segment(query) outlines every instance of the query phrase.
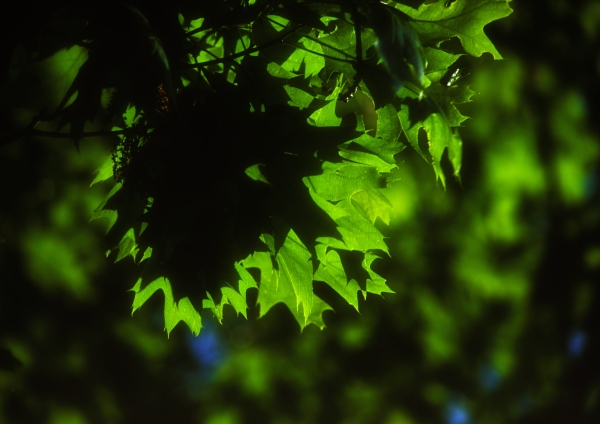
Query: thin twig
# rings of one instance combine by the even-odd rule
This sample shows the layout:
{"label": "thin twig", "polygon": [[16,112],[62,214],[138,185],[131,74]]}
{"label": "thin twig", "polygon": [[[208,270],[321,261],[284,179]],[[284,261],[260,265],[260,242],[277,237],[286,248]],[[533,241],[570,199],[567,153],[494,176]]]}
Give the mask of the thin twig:
{"label": "thin twig", "polygon": [[182,66],[183,69],[198,68],[203,68],[212,65],[226,62],[234,60],[240,57],[243,57],[272,46],[284,42],[285,38],[294,33],[304,26],[300,24],[287,31],[279,37],[263,44],[219,59],[211,60],[194,64],[187,64]]}
{"label": "thin twig", "polygon": [[322,53],[320,53],[300,45],[290,42],[285,42],[285,43],[298,49],[303,50],[307,52],[324,58],[340,62],[348,63],[352,63],[355,61],[348,59],[344,59],[338,58]]}
{"label": "thin twig", "polygon": [[[344,51],[329,45],[318,39],[306,34],[302,34],[302,37],[312,41],[318,44],[334,51],[349,58],[352,58],[352,56]],[[281,26],[283,26],[284,25],[270,18],[264,18],[274,24]],[[330,56],[332,59],[340,61],[344,61],[345,60],[341,59],[334,58]],[[310,51],[310,50],[305,49],[305,50]]]}
{"label": "thin twig", "polygon": [[362,37],[362,33],[360,21],[361,19],[357,6],[355,4],[352,10],[352,17],[355,35],[356,53],[356,62],[354,66],[356,73],[354,80],[350,88],[340,94],[339,100],[346,102],[355,94],[362,79],[361,71],[363,66]]}
{"label": "thin twig", "polygon": [[[112,136],[125,135],[139,132],[140,128],[126,128],[122,130],[112,131],[107,131],[103,130],[97,131],[85,132],[78,134],[59,132],[41,130],[33,128],[39,121],[32,120],[32,121],[28,127],[16,134],[9,136],[0,138],[0,146],[3,146],[19,140],[25,137],[32,136],[42,137],[63,138],[67,139],[93,137]],[[146,128],[147,131],[152,128]]]}

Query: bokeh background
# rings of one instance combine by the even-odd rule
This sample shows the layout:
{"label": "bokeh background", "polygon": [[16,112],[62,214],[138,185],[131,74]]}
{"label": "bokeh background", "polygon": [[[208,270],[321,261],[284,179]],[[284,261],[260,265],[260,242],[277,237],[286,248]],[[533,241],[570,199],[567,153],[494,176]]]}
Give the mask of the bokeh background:
{"label": "bokeh background", "polygon": [[[157,295],[130,317],[135,266],[125,261],[114,264],[106,258],[102,226],[87,221],[110,187],[89,184],[111,148],[103,139],[84,140],[79,154],[69,140],[23,140],[0,148],[0,423],[86,424],[91,423],[378,423],[393,424],[600,423],[599,313],[600,309],[600,158],[598,101],[600,97],[600,2],[556,0],[536,4],[519,0],[511,3],[514,14],[485,28],[505,60],[461,58],[468,74],[459,83],[469,84],[479,95],[459,109],[471,118],[462,130],[464,150],[461,182],[450,180],[446,191],[436,182],[432,168],[409,148],[399,155],[398,181],[387,191],[397,214],[386,233],[393,259],[380,259],[375,267],[397,294],[362,301],[360,314],[318,282],[314,289],[336,309],[326,313],[326,330],[308,327],[302,332],[282,304],[257,321],[254,307],[247,322],[230,311],[222,326],[205,314],[199,338],[180,323],[168,340],[163,328],[162,297]],[[5,128],[26,124],[42,104],[57,105],[82,54],[76,47],[31,66],[24,52],[15,48],[10,74],[1,91]]]}

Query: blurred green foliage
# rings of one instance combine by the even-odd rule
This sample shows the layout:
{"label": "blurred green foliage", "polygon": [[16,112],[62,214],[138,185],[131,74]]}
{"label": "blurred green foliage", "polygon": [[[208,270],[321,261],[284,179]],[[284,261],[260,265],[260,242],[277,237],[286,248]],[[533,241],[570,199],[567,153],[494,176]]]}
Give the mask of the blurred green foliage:
{"label": "blurred green foliage", "polygon": [[[136,271],[126,264],[112,265],[105,260],[102,228],[88,224],[89,216],[107,190],[102,185],[88,186],[109,149],[102,140],[82,144],[80,155],[66,140],[24,141],[2,149],[0,167],[4,190],[0,214],[0,423],[101,423],[375,423],[398,424],[593,423],[600,422],[599,312],[600,228],[599,152],[597,115],[600,71],[600,10],[597,3],[556,0],[548,3],[542,20],[535,5],[514,1],[515,19],[491,25],[489,31],[506,61],[475,66],[466,61],[470,75],[458,83],[469,84],[480,95],[460,109],[473,118],[463,124],[464,153],[461,183],[449,181],[445,192],[434,180],[431,170],[414,151],[404,155],[394,185],[385,191],[395,212],[387,234],[392,258],[374,266],[396,293],[361,303],[361,315],[324,284],[317,283],[314,290],[337,311],[325,314],[326,330],[308,327],[300,334],[289,331],[298,326],[282,305],[275,305],[271,313],[257,321],[254,308],[247,321],[230,315],[223,326],[208,325],[196,339],[181,327],[167,341],[162,333],[161,298],[131,318],[126,313],[133,295],[125,292]],[[24,123],[33,115],[23,108]]]}

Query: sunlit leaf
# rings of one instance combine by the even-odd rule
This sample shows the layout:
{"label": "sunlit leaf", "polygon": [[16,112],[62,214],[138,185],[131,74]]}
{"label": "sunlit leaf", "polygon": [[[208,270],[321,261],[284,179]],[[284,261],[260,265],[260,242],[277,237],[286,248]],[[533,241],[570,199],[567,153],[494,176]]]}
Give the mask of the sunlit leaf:
{"label": "sunlit leaf", "polygon": [[268,180],[266,178],[262,173],[260,169],[260,166],[265,166],[262,164],[255,164],[245,169],[245,174],[253,180],[255,181],[259,181],[268,184],[270,184]]}
{"label": "sunlit leaf", "polygon": [[[323,312],[332,309],[326,303],[311,291],[311,313],[306,317],[303,304],[298,307],[297,297],[289,279],[285,278],[279,282],[279,272],[273,268],[273,260],[271,254],[264,252],[256,252],[241,262],[245,268],[258,268],[261,273],[259,288],[258,303],[260,306],[260,317],[264,316],[273,306],[279,303],[284,303],[290,310],[302,329],[310,324],[315,324],[321,329],[325,327],[323,319]],[[311,283],[312,281],[312,268],[311,270]]]}
{"label": "sunlit leaf", "polygon": [[294,232],[291,229],[285,240],[283,245],[277,253],[276,258],[278,266],[278,281],[281,288],[291,285],[296,296],[296,309],[302,307],[305,324],[311,313],[313,300],[312,289],[313,272],[312,267],[311,256],[307,249]]}
{"label": "sunlit leaf", "polygon": [[370,277],[367,281],[366,288],[367,292],[376,294],[380,295],[383,293],[395,293],[387,285],[385,282],[386,280],[380,276],[371,269],[371,266],[374,260],[379,259],[379,257],[371,253],[367,252],[362,263],[363,268],[367,271]]}
{"label": "sunlit leaf", "polygon": [[422,151],[419,146],[419,131],[422,127],[427,135],[428,147],[431,157],[431,162],[435,171],[436,177],[440,179],[445,187],[445,177],[440,164],[444,151],[447,147],[454,171],[454,175],[458,177],[461,165],[462,152],[462,142],[459,135],[451,130],[445,117],[438,113],[432,113],[422,122],[414,124],[410,123],[408,107],[403,106],[399,114],[399,116],[410,144],[427,160],[429,160]]}
{"label": "sunlit leaf", "polygon": [[108,155],[108,157],[99,169],[96,171],[97,173],[90,185],[91,186],[97,183],[102,182],[108,179],[113,176],[113,164],[112,157]]}
{"label": "sunlit leaf", "polygon": [[131,290],[135,293],[132,310],[132,313],[139,309],[157,290],[162,290],[165,298],[164,307],[164,311],[165,329],[169,335],[178,322],[182,321],[187,324],[194,334],[198,335],[202,327],[200,314],[194,308],[190,301],[187,297],[180,299],[178,303],[174,302],[170,281],[166,278],[160,277],[147,285],[142,290],[141,285],[143,279],[139,278],[136,284]]}
{"label": "sunlit leaf", "polygon": [[455,0],[447,8],[444,1],[439,1],[429,4],[424,4],[416,11],[410,7],[396,6],[412,18],[412,26],[418,34],[422,44],[439,46],[441,42],[454,37],[458,37],[467,53],[477,57],[486,52],[491,53],[496,60],[502,58],[483,30],[484,26],[491,22],[510,15],[512,12],[506,0]]}
{"label": "sunlit leaf", "polygon": [[298,88],[287,85],[283,87],[288,94],[291,100],[288,103],[293,106],[297,107],[301,110],[308,107],[311,103],[315,97],[308,93]]}
{"label": "sunlit leaf", "polygon": [[351,197],[353,205],[363,213],[367,219],[373,223],[379,218],[385,223],[389,225],[390,219],[392,212],[392,206],[388,199],[377,189],[371,189],[358,192],[352,195]]}
{"label": "sunlit leaf", "polygon": [[358,305],[357,292],[361,290],[357,282],[353,279],[348,282],[339,254],[333,249],[328,250],[326,245],[316,245],[317,254],[320,264],[313,278],[318,281],[323,281],[327,283],[347,301],[351,305],[358,311]]}

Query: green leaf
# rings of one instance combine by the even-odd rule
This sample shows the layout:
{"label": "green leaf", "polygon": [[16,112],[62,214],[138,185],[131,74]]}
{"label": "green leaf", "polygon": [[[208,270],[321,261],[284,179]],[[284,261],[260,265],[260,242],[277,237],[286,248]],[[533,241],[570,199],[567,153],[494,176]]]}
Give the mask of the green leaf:
{"label": "green leaf", "polygon": [[226,296],[222,296],[221,303],[215,303],[213,298],[209,292],[206,292],[207,298],[202,300],[202,308],[212,310],[213,314],[217,319],[219,323],[222,323],[223,315],[223,309],[226,304],[228,304],[228,300]]}
{"label": "green leaf", "polygon": [[314,276],[314,280],[326,282],[351,305],[358,311],[359,310],[357,292],[361,290],[357,282],[353,279],[348,281],[339,255],[336,251],[331,249],[328,251],[328,245],[320,244],[316,246],[317,256],[319,260],[320,264]]}
{"label": "green leaf", "polygon": [[258,289],[258,286],[253,276],[249,273],[245,267],[244,268],[241,261],[235,264],[236,269],[241,279],[238,284],[239,286],[239,292],[243,295],[245,301],[245,295],[246,291],[250,288],[254,288]]}
{"label": "green leaf", "polygon": [[284,88],[291,100],[287,103],[293,106],[297,107],[301,110],[308,107],[311,103],[315,97],[308,93],[298,88],[287,85],[285,85]]}
{"label": "green leaf", "polygon": [[354,143],[371,152],[389,164],[393,164],[395,167],[396,161],[394,156],[403,150],[406,147],[401,143],[397,141],[393,142],[393,141],[373,137],[367,134],[364,134],[337,147],[344,151],[350,151],[353,143]]}
{"label": "green leaf", "polygon": [[449,53],[443,50],[435,48],[425,47],[423,51],[424,58],[427,64],[425,71],[426,76],[429,74],[440,71],[445,73],[452,64],[462,55]]}
{"label": "green leaf", "polygon": [[245,297],[231,287],[222,287],[221,290],[223,297],[222,303],[225,304],[224,300],[226,299],[227,303],[231,304],[235,311],[236,311],[236,315],[242,314],[247,319],[247,315],[246,311],[248,306],[247,305]]}
{"label": "green leaf", "polygon": [[454,172],[454,176],[460,181],[460,171],[462,164],[462,138],[458,132],[454,132],[452,139],[448,145],[448,149],[449,159],[453,167]]}
{"label": "green leaf", "polygon": [[[281,68],[296,75],[304,67],[304,77],[309,78],[321,71],[325,65],[325,60],[323,56],[323,52],[322,43],[311,36],[306,35],[295,42],[288,41],[288,43],[295,47],[290,55],[288,46],[272,49],[266,54],[278,63],[280,63]],[[289,20],[276,15],[268,15],[267,20],[271,28],[269,32],[274,29],[280,32],[287,29]],[[254,25],[253,28],[255,36],[255,42],[260,42],[262,38],[257,35],[262,31],[257,31],[263,25]],[[317,32],[313,30],[311,34],[316,37]]]}
{"label": "green leaf", "polygon": [[371,265],[375,259],[380,259],[377,255],[367,252],[364,258],[362,263],[362,267],[367,271],[370,277],[367,281],[366,288],[367,292],[376,294],[380,295],[383,293],[396,293],[388,287],[384,278],[380,276],[371,269]]}
{"label": "green leaf", "polygon": [[320,298],[314,294],[312,294],[312,306],[310,315],[305,320],[304,326],[302,325],[301,320],[302,317],[297,313],[293,314],[299,323],[302,329],[308,325],[313,324],[322,330],[326,327],[323,318],[323,313],[328,310],[333,310],[329,305]]}
{"label": "green leaf", "polygon": [[[341,234],[343,243],[339,242],[330,244],[332,247],[341,248],[348,250],[366,251],[372,249],[379,249],[388,252],[387,246],[383,240],[383,236],[375,226],[370,222],[348,201],[340,202],[334,204],[317,195],[311,188],[309,192],[315,203],[329,215],[338,225],[337,230]],[[323,238],[319,238],[318,241],[323,242]]]}
{"label": "green leaf", "polygon": [[303,63],[304,63],[304,77],[309,78],[319,72],[325,65],[325,60],[323,57],[323,50],[322,45],[310,39],[302,38],[298,45],[302,47],[295,50],[281,66],[284,69],[295,73],[299,72]]}
{"label": "green leaf", "polygon": [[[317,325],[322,330],[325,326],[322,315],[327,310],[333,309],[311,291],[312,301],[311,299],[312,306],[311,311],[308,317],[305,316],[303,307],[299,308],[297,305],[297,297],[293,288],[288,279],[279,280],[280,273],[273,268],[272,255],[267,252],[256,252],[241,262],[244,268],[256,268],[260,270],[261,274],[259,286],[258,303],[260,306],[259,318],[263,316],[276,304],[281,303],[285,304],[292,313],[302,329],[311,324]],[[312,269],[311,271],[311,283],[312,281]]]}
{"label": "green leaf", "polygon": [[152,255],[152,247],[147,247],[144,252],[142,257],[139,261],[138,264],[142,262],[147,259],[149,259]]}
{"label": "green leaf", "polygon": [[381,250],[389,254],[388,248],[383,239],[383,235],[365,218],[361,223],[361,221],[349,216],[343,218],[338,221],[339,226],[338,229],[348,250],[364,251],[373,249],[374,250]]}
{"label": "green leaf", "polygon": [[134,123],[137,115],[136,108],[135,106],[130,106],[128,108],[123,116],[125,124],[127,127],[131,127]]}
{"label": "green leaf", "polygon": [[200,316],[191,303],[189,298],[185,297],[179,300],[178,305],[174,301],[170,281],[164,277],[160,277],[150,283],[141,290],[142,279],[140,278],[131,290],[135,293],[132,310],[132,314],[137,310],[159,289],[163,291],[165,297],[164,308],[165,329],[166,329],[168,336],[178,322],[182,321],[185,322],[194,334],[198,335],[202,327]]}
{"label": "green leaf", "polygon": [[99,210],[94,211],[90,220],[90,221],[98,219],[101,219],[105,221],[105,234],[107,234],[111,229],[117,221],[118,217],[118,212],[114,210]]}
{"label": "green leaf", "polygon": [[96,176],[91,183],[90,186],[92,186],[97,183],[102,182],[108,179],[113,176],[113,164],[112,157],[110,154],[101,166],[96,172]]}
{"label": "green leaf", "polygon": [[286,79],[290,79],[295,77],[298,76],[298,75],[287,70],[274,62],[270,62],[267,66],[267,72],[272,76],[278,78]]}
{"label": "green leaf", "polygon": [[[462,148],[462,143],[450,129],[447,123],[441,115],[437,114],[433,114],[428,117],[423,126],[427,134],[429,148],[432,158],[432,163],[437,177],[441,180],[445,187],[445,177],[441,168],[440,163],[444,151],[447,147],[449,150],[449,155],[456,158],[460,158],[460,152]],[[460,168],[460,162],[453,163],[455,177],[458,176]]]}
{"label": "green leaf", "polygon": [[466,86],[460,86],[460,85],[449,87],[442,85],[439,81],[443,75],[443,71],[433,75],[432,84],[426,90],[427,96],[435,101],[445,116],[447,124],[451,127],[456,127],[461,125],[468,117],[462,115],[455,105],[468,102],[475,93]]}
{"label": "green leaf", "polygon": [[417,11],[407,6],[396,5],[398,8],[414,19],[411,22],[412,26],[418,34],[422,44],[439,46],[441,42],[454,37],[459,38],[466,52],[474,56],[478,57],[487,52],[491,53],[496,60],[502,58],[483,30],[486,24],[510,15],[512,11],[506,0],[456,0],[446,7],[444,1],[438,1],[434,3],[421,5]]}
{"label": "green leaf", "polygon": [[331,100],[323,107],[317,110],[310,115],[308,119],[309,123],[318,127],[333,127],[341,125],[342,118],[336,115],[336,104],[337,100]]}
{"label": "green leaf", "polygon": [[129,255],[135,256],[137,246],[135,232],[133,228],[130,228],[123,237],[117,247],[119,251],[118,255],[114,262],[118,262]]}
{"label": "green leaf", "polygon": [[[346,249],[366,252],[371,249],[378,249],[388,252],[388,248],[383,240],[383,236],[375,226],[365,217],[364,212],[352,204],[352,196],[365,190],[376,189],[385,187],[385,180],[375,166],[346,162],[335,164],[326,161],[323,165],[323,174],[304,178],[303,180],[316,204],[328,214],[338,225],[337,229],[341,235]],[[388,170],[390,165],[381,160]],[[368,155],[372,158],[376,156]]]}
{"label": "green leaf", "polygon": [[348,162],[342,163],[323,162],[323,174],[317,176],[307,177],[304,180],[306,185],[322,198],[329,201],[349,200],[351,195],[359,191],[371,188],[378,188],[382,180],[380,175],[377,171],[376,167],[370,165],[356,164]]}
{"label": "green leaf", "polygon": [[388,142],[393,142],[397,141],[401,134],[402,130],[396,109],[390,104],[387,105],[375,111],[378,115],[377,128],[377,136]]}
{"label": "green leaf", "polygon": [[269,234],[261,234],[260,239],[269,249],[269,250],[274,256],[275,252],[275,243],[273,235]]}
{"label": "green leaf", "polygon": [[432,113],[422,122],[417,123],[411,126],[409,122],[409,113],[408,106],[403,104],[399,116],[405,132],[410,143],[426,160],[428,160],[420,148],[418,142],[418,133],[420,128],[424,128],[427,135],[429,151],[431,156],[431,161],[437,178],[439,178],[445,188],[445,177],[441,167],[440,163],[444,150],[448,147],[449,155],[454,170],[454,174],[457,178],[460,172],[462,153],[462,142],[459,135],[451,130],[446,119],[438,113]]}
{"label": "green leaf", "polygon": [[[251,255],[241,262],[245,269],[256,268],[260,270],[260,274],[259,290],[257,302],[260,306],[259,317],[263,316],[276,304],[280,302],[288,303],[288,298],[291,293],[282,294],[285,290],[279,291],[277,275],[273,267],[272,257],[269,252],[255,252]],[[292,301],[292,306],[296,303]],[[293,307],[292,310],[297,308]]]}
{"label": "green leaf", "polygon": [[356,73],[352,65],[349,61],[356,57],[356,49],[355,42],[356,38],[353,25],[343,20],[336,20],[329,24],[332,25],[335,21],[335,30],[329,34],[319,37],[323,53],[328,56],[325,60],[325,68],[328,76],[337,71],[343,74],[349,79],[353,79]]}
{"label": "green leaf", "polygon": [[260,170],[260,166],[266,166],[263,164],[255,164],[245,169],[245,174],[253,180],[256,181],[262,182],[267,184],[270,185],[269,181],[264,176]]}
{"label": "green leaf", "polygon": [[248,307],[246,297],[246,293],[249,288],[258,288],[257,284],[252,276],[242,265],[243,261],[235,264],[236,270],[241,278],[238,282],[238,290],[230,286],[222,287],[221,290],[222,297],[220,302],[216,303],[210,293],[206,292],[207,298],[203,300],[203,308],[211,310],[219,322],[221,322],[223,318],[223,312],[224,306],[228,304],[232,306],[236,312],[236,315],[242,314],[247,320],[247,311]]}
{"label": "green leaf", "polygon": [[336,127],[340,125],[343,118],[336,113],[338,101],[339,103],[338,97],[341,92],[341,80],[338,79],[334,91],[326,98],[327,102],[320,108],[316,110],[309,116],[308,120],[309,124],[319,127]]}
{"label": "green leaf", "polygon": [[105,235],[110,231],[117,221],[118,217],[118,211],[114,210],[108,210],[104,209],[108,201],[122,188],[122,184],[116,183],[100,204],[94,211],[91,216],[90,221],[98,219],[106,220],[106,224]]}
{"label": "green leaf", "polygon": [[324,245],[335,249],[342,250],[348,250],[347,246],[340,240],[336,238],[330,237],[320,237],[315,241]]}
{"label": "green leaf", "polygon": [[285,287],[288,284],[292,286],[296,297],[296,310],[302,305],[305,322],[311,314],[313,298],[312,287],[313,271],[310,252],[308,250],[291,228],[285,239],[283,246],[277,252],[276,259],[278,266],[278,282]]}
{"label": "green leaf", "polygon": [[224,298],[226,297],[238,315],[241,314],[247,319],[247,308],[246,293],[249,288],[258,288],[258,285],[252,276],[240,263],[236,263],[235,267],[241,278],[238,283],[238,291],[237,291],[231,287],[223,287],[221,290]]}
{"label": "green leaf", "polygon": [[379,189],[371,189],[354,193],[351,198],[352,203],[372,224],[379,218],[387,225],[389,225],[393,209],[391,204],[385,195],[383,195]]}
{"label": "green leaf", "polygon": [[346,159],[351,160],[360,164],[364,164],[372,166],[380,173],[383,172],[391,172],[392,169],[396,168],[396,164],[391,164],[385,161],[378,156],[372,154],[354,150],[346,149],[341,149],[339,153],[340,156]]}

